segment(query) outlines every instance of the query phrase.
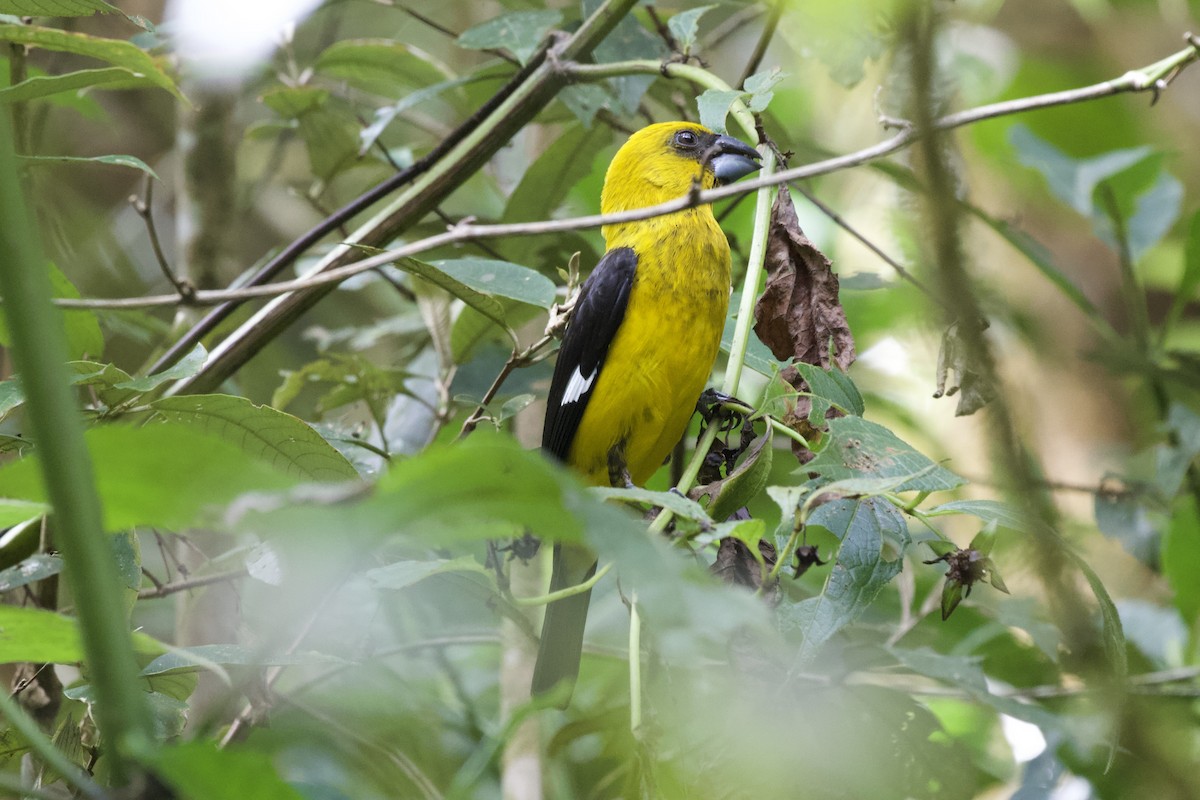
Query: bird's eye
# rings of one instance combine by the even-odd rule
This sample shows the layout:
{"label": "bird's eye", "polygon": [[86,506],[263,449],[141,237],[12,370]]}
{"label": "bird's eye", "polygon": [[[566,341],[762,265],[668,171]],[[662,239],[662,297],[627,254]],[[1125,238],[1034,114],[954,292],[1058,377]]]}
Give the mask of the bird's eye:
{"label": "bird's eye", "polygon": [[696,146],[698,140],[695,132],[688,130],[684,130],[677,133],[675,137],[675,143],[680,146],[688,148]]}

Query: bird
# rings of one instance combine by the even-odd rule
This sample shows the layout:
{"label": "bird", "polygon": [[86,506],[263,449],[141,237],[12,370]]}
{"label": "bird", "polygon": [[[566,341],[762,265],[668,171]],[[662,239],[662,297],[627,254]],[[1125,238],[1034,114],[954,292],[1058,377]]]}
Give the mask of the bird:
{"label": "bird", "polygon": [[[563,336],[548,396],[541,449],[577,472],[587,484],[599,486],[642,486],[654,474],[683,435],[708,380],[718,352],[730,296],[731,255],[728,242],[709,205],[700,205],[661,216],[603,226],[606,252],[582,286]],[[618,149],[607,170],[601,196],[601,213],[608,214],[652,206],[739,179],[759,169],[760,152],[741,141],[692,122],[661,122],[639,129]],[[531,689],[536,698],[567,684],[560,705],[568,705],[579,669],[590,591],[551,602],[546,608]],[[584,546],[555,544],[550,591],[556,591],[587,581],[596,570],[596,556]]]}

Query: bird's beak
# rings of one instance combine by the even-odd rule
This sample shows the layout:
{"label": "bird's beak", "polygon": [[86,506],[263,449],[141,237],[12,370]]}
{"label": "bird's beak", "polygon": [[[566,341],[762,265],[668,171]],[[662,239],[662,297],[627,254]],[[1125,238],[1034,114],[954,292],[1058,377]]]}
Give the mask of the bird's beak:
{"label": "bird's beak", "polygon": [[761,165],[756,162],[762,157],[758,151],[741,141],[729,136],[723,135],[716,138],[712,146],[716,153],[710,161],[715,177],[720,184],[729,184],[759,169]]}

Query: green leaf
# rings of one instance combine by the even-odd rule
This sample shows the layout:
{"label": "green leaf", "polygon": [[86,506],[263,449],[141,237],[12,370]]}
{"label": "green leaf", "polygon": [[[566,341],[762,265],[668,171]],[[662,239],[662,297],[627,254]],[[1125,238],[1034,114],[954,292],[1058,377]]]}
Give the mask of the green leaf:
{"label": "green leaf", "polygon": [[1038,137],[1024,125],[1014,124],[1010,130],[1010,140],[1021,163],[1042,173],[1053,193],[1091,221],[1096,234],[1112,246],[1117,245],[1112,222],[1106,203],[1098,201],[1097,192],[1103,184],[1113,192],[1126,227],[1131,255],[1135,262],[1167,233],[1178,216],[1183,193],[1182,184],[1161,169],[1162,157],[1147,146],[1112,151],[1088,159],[1074,159]]}
{"label": "green leaf", "polygon": [[71,17],[90,16],[97,13],[105,14],[124,13],[102,0],[0,0],[0,13],[22,16]]}
{"label": "green leaf", "polygon": [[864,401],[856,386],[847,374],[839,369],[825,370],[816,365],[800,362],[793,364],[804,379],[812,395],[827,401],[848,414],[861,416],[865,410]]}
{"label": "green leaf", "polygon": [[503,218],[503,222],[524,222],[551,219],[554,213],[562,204],[573,187],[591,172],[595,153],[607,143],[610,133],[603,127],[587,128],[583,125],[571,125],[548,147],[526,171],[520,182],[509,197]]}
{"label": "green leaf", "polygon": [[709,516],[701,505],[694,500],[686,498],[674,492],[659,492],[637,487],[595,487],[590,490],[593,495],[605,500],[616,500],[640,503],[649,508],[657,507],[671,510],[677,516],[704,524],[710,523]]}
{"label": "green leaf", "polygon": [[1171,308],[1164,323],[1164,330],[1168,332],[1174,328],[1186,307],[1195,297],[1200,285],[1200,210],[1191,217],[1183,258],[1183,267],[1178,287],[1175,292]]}
{"label": "green leaf", "polygon": [[1112,494],[1098,491],[1093,497],[1093,509],[1097,527],[1106,536],[1119,542],[1126,551],[1144,564],[1153,564],[1159,556],[1159,530],[1145,505],[1145,499],[1140,492]]}
{"label": "green leaf", "polygon": [[1197,569],[1200,564],[1200,536],[1196,536],[1200,528],[1200,513],[1193,498],[1185,497],[1178,502],[1172,514],[1163,539],[1161,556],[1163,573],[1174,592],[1173,602],[1185,619],[1194,620],[1200,618],[1200,582],[1197,578]]}
{"label": "green leaf", "polygon": [[500,260],[480,258],[461,258],[434,261],[429,264],[464,285],[484,294],[506,298],[547,309],[555,302],[556,288],[553,282],[539,273],[526,267]]}
{"label": "green leaf", "polygon": [[185,701],[160,692],[151,691],[146,694],[150,707],[155,736],[158,740],[163,741],[176,738],[183,733],[188,719],[189,706]]}
{"label": "green leaf", "polygon": [[807,3],[789,7],[780,24],[779,33],[798,53],[812,54],[826,67],[831,78],[844,87],[852,87],[864,78],[867,62],[878,58],[889,50],[894,34],[888,34],[894,26],[880,21],[879,16],[884,7],[878,0],[842,0],[838,2]]}
{"label": "green leaf", "polygon": [[151,407],[165,418],[179,422],[236,446],[239,450],[283,473],[307,480],[332,481],[357,479],[358,474],[348,460],[306,423],[295,417],[266,405],[256,405],[244,397],[225,395],[187,395],[163,398],[152,403]]}
{"label": "green leaf", "polygon": [[701,124],[720,134],[726,133],[726,119],[733,105],[744,93],[739,91],[707,89],[697,100],[697,106]]}
{"label": "green leaf", "polygon": [[498,325],[491,319],[470,307],[464,307],[454,320],[450,338],[452,356],[455,363],[463,364],[470,360],[477,351],[478,346],[490,338],[500,340],[509,348],[513,344],[506,330],[514,329],[535,318],[539,312],[534,306],[500,297],[499,301],[503,311],[505,326]]}
{"label": "green leaf", "polygon": [[1000,501],[982,499],[980,500],[957,500],[948,502],[926,511],[926,515],[932,517],[957,514],[965,514],[977,517],[986,524],[990,524],[1020,532],[1028,530],[1027,522],[1017,509],[1010,505]]}
{"label": "green leaf", "polygon": [[213,644],[181,648],[174,648],[153,660],[142,669],[141,676],[151,677],[193,672],[212,669],[213,665],[226,666],[285,666],[323,664],[347,664],[345,660],[334,656],[315,652],[263,653],[235,644]]}
{"label": "green leaf", "polygon": [[801,469],[806,472],[815,472],[829,480],[841,480],[858,477],[879,478],[902,476],[916,476],[897,487],[894,491],[935,491],[953,489],[965,483],[963,479],[940,466],[908,445],[882,426],[858,417],[850,416],[829,420],[830,433],[828,445],[808,464]]}
{"label": "green leaf", "polygon": [[305,796],[282,779],[277,772],[270,756],[257,749],[218,749],[217,742],[210,740],[198,740],[152,749],[147,748],[141,755],[142,763],[183,798],[199,800],[305,800]]}
{"label": "green leaf", "polygon": [[[201,512],[207,508],[224,505],[245,492],[287,488],[295,481],[270,465],[246,456],[246,450],[230,442],[177,423],[166,422],[138,427],[112,424],[88,430],[85,438],[95,466],[97,489],[103,504],[106,530],[117,531],[141,525],[162,526],[176,531],[201,522]],[[0,468],[0,496],[47,502],[37,450],[31,456]]]}
{"label": "green leaf", "polygon": [[109,67],[93,69],[72,71],[61,75],[42,75],[30,77],[16,85],[0,89],[0,104],[22,102],[93,87],[104,87],[110,89],[127,89],[147,87],[157,85],[151,79],[123,67]]}
{"label": "green leaf", "polygon": [[590,128],[597,113],[601,110],[609,107],[613,101],[613,97],[606,85],[590,83],[569,85],[561,90],[558,97],[563,103],[576,117],[583,126]]}
{"label": "green leaf", "polygon": [[1097,600],[1101,613],[1103,644],[1117,685],[1123,684],[1128,674],[1128,665],[1125,636],[1119,613],[1108,592],[1099,577],[1086,561],[1070,547],[1064,547],[1063,551],[1083,573]]}
{"label": "green leaf", "polygon": [[319,55],[314,65],[315,72],[343,81],[360,90],[383,97],[396,98],[453,78],[449,69],[435,60],[433,56],[417,48],[389,39],[344,39],[333,43]]}
{"label": "green leaf", "polygon": [[1053,194],[1084,216],[1091,217],[1094,210],[1093,192],[1100,182],[1153,156],[1153,149],[1148,146],[1113,151],[1088,159],[1074,159],[1036,135],[1025,124],[1017,123],[1010,128],[1009,139],[1021,164],[1041,172]]}
{"label": "green leaf", "polygon": [[264,536],[334,530],[351,530],[365,542],[402,534],[418,542],[445,547],[454,542],[481,541],[527,528],[537,535],[560,541],[580,541],[581,525],[577,515],[580,505],[588,505],[582,489],[557,465],[553,465],[537,452],[527,451],[503,435],[479,431],[462,443],[425,450],[419,457],[393,464],[366,499],[354,504],[345,504],[343,494],[335,493],[328,503],[312,497],[310,491],[298,497],[289,492],[263,498],[234,522],[240,529]]}
{"label": "green leaf", "polygon": [[698,30],[699,19],[716,5],[705,5],[684,10],[673,15],[668,21],[668,28],[684,54],[688,53],[695,43]]}
{"label": "green leaf", "polygon": [[994,217],[971,204],[964,204],[964,208],[990,227],[1030,261],[1063,295],[1069,299],[1089,318],[1095,320],[1103,319],[1099,310],[1081,289],[1053,263],[1050,251],[1040,242],[1008,222]]}
{"label": "green leaf", "polygon": [[329,91],[320,87],[306,86],[277,86],[264,93],[260,98],[261,102],[283,118],[297,120],[304,115],[322,108],[331,96]]}
{"label": "green leaf", "polygon": [[0,40],[88,57],[94,58],[128,70],[182,99],[174,81],[164,71],[161,61],[127,41],[96,37],[57,29],[35,26],[0,24]]}
{"label": "green leaf", "polygon": [[411,91],[392,104],[377,108],[372,122],[359,133],[359,155],[365,155],[388,127],[400,114],[426,101],[439,96],[450,89],[464,85],[478,79],[471,77],[443,81]]}
{"label": "green leaf", "polygon": [[769,482],[774,450],[772,444],[774,428],[768,426],[763,435],[753,441],[738,465],[724,478],[711,484],[695,488],[688,494],[697,498],[710,497],[707,511],[714,521],[723,521],[762,492]]}
{"label": "green leaf", "polygon": [[38,518],[48,512],[48,506],[40,503],[4,498],[0,498],[0,529],[6,529],[26,521]]}
{"label": "green leaf", "polygon": [[126,389],[139,393],[151,391],[167,381],[176,380],[192,377],[203,367],[207,357],[207,352],[201,344],[197,344],[191,351],[172,366],[165,370],[146,377],[133,378],[114,384],[115,388]]}
{"label": "green leaf", "polygon": [[743,85],[746,92],[750,92],[750,97],[746,103],[751,112],[760,113],[766,109],[774,95],[773,88],[789,75],[781,71],[778,66],[755,74],[747,78]]}
{"label": "green leaf", "polygon": [[[84,654],[77,621],[73,618],[40,609],[0,604],[0,663],[34,662],[41,663],[73,664],[82,662]],[[141,654],[155,654],[163,652],[163,646],[152,638],[139,632],[133,632],[134,649]]]}
{"label": "green leaf", "polygon": [[[73,358],[81,358],[86,356],[97,357],[103,353],[105,342],[95,312],[84,309],[61,311],[68,339],[69,353]],[[49,271],[54,297],[76,299],[80,297],[79,292],[57,266],[49,262],[46,267]],[[19,385],[10,385],[5,392],[0,393],[0,417],[25,401],[22,394],[14,394],[20,391]],[[0,310],[0,343],[8,347],[10,339],[2,307]]]}
{"label": "green leaf", "polygon": [[463,32],[458,38],[458,45],[470,49],[508,49],[523,65],[532,56],[549,31],[562,21],[562,13],[556,10],[539,10],[535,11],[519,11],[506,13],[475,26]]}
{"label": "green leaf", "polygon": [[[757,336],[749,336],[744,362],[744,365],[769,378],[774,378],[786,364],[776,359],[769,349]],[[722,335],[721,346],[721,351],[726,354],[730,354],[737,321],[736,316],[740,303],[740,292],[735,291],[731,297],[729,312]]]}
{"label": "green leaf", "polygon": [[15,566],[0,571],[0,593],[7,592],[24,585],[58,574],[62,568],[62,559],[56,556],[43,554],[33,554]]}
{"label": "green leaf", "polygon": [[396,268],[418,276],[443,289],[500,326],[507,329],[503,306],[494,298],[469,286],[436,266],[410,258],[403,258],[393,263]]}
{"label": "green leaf", "polygon": [[436,575],[452,572],[469,572],[491,577],[492,573],[471,556],[465,556],[455,559],[439,559],[424,561],[401,561],[370,570],[364,576],[377,589],[393,591],[403,589]]}
{"label": "green leaf", "polygon": [[107,155],[88,157],[62,156],[28,156],[22,155],[21,160],[31,166],[48,166],[66,164],[95,164],[121,166],[138,170],[157,180],[161,180],[154,170],[139,158],[128,155]]}
{"label": "green leaf", "polygon": [[[596,63],[611,63],[637,59],[663,59],[670,55],[661,38],[649,32],[633,14],[622,15],[615,26],[593,51],[593,58]],[[615,104],[611,107],[615,113],[631,118],[637,111],[645,92],[655,80],[655,76],[638,74],[608,79],[603,84],[611,90]],[[583,0],[582,6],[585,19],[595,13],[602,5],[602,0]]]}
{"label": "green leaf", "polygon": [[784,629],[798,631],[803,638],[795,656],[794,667],[800,667],[813,660],[822,645],[844,627],[859,617],[874,600],[886,584],[900,572],[903,560],[886,561],[883,557],[883,538],[886,531],[889,536],[907,535],[903,517],[891,504],[875,499],[859,501],[840,500],[818,507],[808,523],[826,528],[842,541],[837,557],[820,595],[782,609]]}

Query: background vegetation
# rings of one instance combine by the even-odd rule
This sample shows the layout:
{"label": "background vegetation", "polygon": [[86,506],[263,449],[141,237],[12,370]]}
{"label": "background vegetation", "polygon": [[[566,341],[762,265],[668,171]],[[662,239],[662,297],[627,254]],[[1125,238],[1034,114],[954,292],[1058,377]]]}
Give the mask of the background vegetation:
{"label": "background vegetation", "polygon": [[[9,690],[0,694],[0,794],[37,797],[344,798],[870,797],[1189,798],[1200,796],[1200,465],[1200,148],[1195,0],[724,2],[709,6],[590,0],[575,4],[324,1],[291,27],[266,19],[273,3],[178,5],[172,19],[156,1],[0,0],[11,142],[0,142],[1,447],[0,656]],[[595,224],[540,224],[597,213],[604,168],[626,134],[650,122],[683,117],[730,129],[788,167],[799,224],[840,276],[840,307],[820,272],[788,298],[793,327],[772,348],[809,360],[790,373],[733,313],[714,381],[754,409],[741,426],[693,434],[645,492],[587,491],[534,451],[555,340],[547,324],[604,249]],[[545,574],[527,535],[588,542],[611,567],[596,585],[581,683],[565,713],[527,697]],[[735,251],[734,311],[766,266],[822,264],[795,231],[767,225],[773,177],[727,193],[715,206]],[[263,266],[276,267],[273,287],[230,292]],[[215,20],[220,54],[197,31]]]}

